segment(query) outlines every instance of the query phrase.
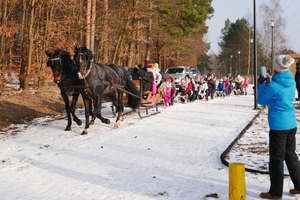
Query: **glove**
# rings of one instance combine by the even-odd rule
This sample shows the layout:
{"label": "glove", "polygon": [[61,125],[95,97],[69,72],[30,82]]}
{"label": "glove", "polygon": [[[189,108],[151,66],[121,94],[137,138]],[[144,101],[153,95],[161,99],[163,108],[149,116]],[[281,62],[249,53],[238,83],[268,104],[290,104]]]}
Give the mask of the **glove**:
{"label": "glove", "polygon": [[258,79],[259,84],[263,84],[265,81],[265,77],[264,79],[261,75]]}
{"label": "glove", "polygon": [[271,78],[273,78],[268,74],[267,73],[266,83],[270,83],[271,82]]}

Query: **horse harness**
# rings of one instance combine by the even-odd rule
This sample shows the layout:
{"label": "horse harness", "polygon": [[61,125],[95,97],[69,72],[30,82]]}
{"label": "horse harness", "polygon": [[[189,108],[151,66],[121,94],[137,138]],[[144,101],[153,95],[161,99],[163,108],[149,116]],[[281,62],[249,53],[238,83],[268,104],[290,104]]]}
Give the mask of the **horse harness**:
{"label": "horse harness", "polygon": [[[89,69],[85,75],[83,76],[85,83],[86,87],[93,86],[105,85],[106,86],[117,86],[119,89],[119,87],[124,88],[124,86],[121,86],[123,84],[121,78],[120,78],[116,81],[121,85],[118,85],[114,84],[112,77],[105,67],[101,64],[96,65],[96,63],[95,62],[91,62]],[[114,73],[115,77],[121,77],[125,74],[121,71],[123,70],[118,66],[114,64],[109,64],[106,66],[108,66],[112,69],[110,72]],[[97,66],[98,66],[105,71],[106,75],[108,76],[108,80],[105,80],[101,78],[101,72]],[[90,74],[92,70],[95,70],[97,77],[89,77],[92,75]]]}

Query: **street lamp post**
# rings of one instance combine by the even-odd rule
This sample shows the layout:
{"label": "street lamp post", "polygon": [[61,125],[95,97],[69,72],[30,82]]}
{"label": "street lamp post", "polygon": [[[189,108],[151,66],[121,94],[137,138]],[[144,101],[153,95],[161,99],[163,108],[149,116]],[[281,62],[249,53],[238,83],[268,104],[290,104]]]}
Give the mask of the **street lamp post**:
{"label": "street lamp post", "polygon": [[233,61],[233,55],[231,55],[231,62],[230,73],[232,74]]}
{"label": "street lamp post", "polygon": [[254,64],[253,62],[254,70],[254,109],[258,109],[257,98],[257,46],[256,29],[256,0],[254,0],[254,5],[253,3],[254,9],[253,7],[254,15]]}
{"label": "street lamp post", "polygon": [[253,82],[253,67],[252,54],[252,49],[253,39],[250,39],[251,46],[250,49],[250,57],[251,71],[251,79]]}
{"label": "street lamp post", "polygon": [[274,28],[275,22],[273,21],[271,21],[272,35],[272,39],[271,54],[271,73],[270,73],[272,76],[273,72],[273,42]]}
{"label": "street lamp post", "polygon": [[239,64],[238,73],[240,76],[240,55],[241,51],[238,51]]}

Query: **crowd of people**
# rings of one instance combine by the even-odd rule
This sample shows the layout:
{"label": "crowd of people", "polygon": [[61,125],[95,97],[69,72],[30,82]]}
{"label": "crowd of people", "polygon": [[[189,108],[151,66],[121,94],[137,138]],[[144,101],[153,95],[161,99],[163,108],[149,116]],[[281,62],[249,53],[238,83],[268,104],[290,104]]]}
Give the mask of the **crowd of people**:
{"label": "crowd of people", "polygon": [[[177,102],[187,103],[188,102],[192,102],[196,100],[206,100],[213,99],[216,97],[225,97],[230,96],[232,92],[237,95],[247,95],[247,90],[249,83],[249,77],[244,78],[240,75],[237,75],[235,78],[230,74],[219,79],[219,83],[217,85],[217,79],[216,75],[212,73],[208,73],[205,78],[203,77],[200,78],[199,84],[195,84],[192,78],[188,75],[187,75],[181,80],[181,84],[177,90],[176,88],[174,76],[170,75],[166,76],[160,69],[158,63],[151,64],[148,59],[144,65],[141,64],[135,67],[133,71],[131,76],[133,80],[142,80],[142,94],[148,92],[152,92],[152,98],[156,97],[159,87],[162,94],[162,96],[167,107],[168,106],[174,105],[174,99],[177,99]],[[146,98],[146,94],[144,97]]]}
{"label": "crowd of people", "polygon": [[[175,81],[173,76],[168,76],[160,70],[159,65],[160,64],[156,63],[151,64],[149,60],[147,60],[144,66],[141,64],[135,67],[135,68],[131,76],[133,81],[134,80],[141,80],[142,82],[142,86],[141,90],[143,95],[144,94],[150,92],[152,93],[152,99],[153,97],[154,99],[157,94],[159,88],[160,88],[159,92],[162,92],[162,96],[166,105],[166,106],[173,105],[174,105],[174,94],[176,90],[176,87],[174,83]],[[144,95],[141,97],[146,98],[147,96],[148,95]]]}

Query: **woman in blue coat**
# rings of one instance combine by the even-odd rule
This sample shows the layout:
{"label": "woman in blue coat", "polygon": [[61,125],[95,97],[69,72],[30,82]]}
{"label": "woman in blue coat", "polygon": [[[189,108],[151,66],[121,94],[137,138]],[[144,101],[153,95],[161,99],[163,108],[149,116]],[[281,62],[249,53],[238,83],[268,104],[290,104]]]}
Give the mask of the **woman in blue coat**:
{"label": "woman in blue coat", "polygon": [[294,189],[289,190],[291,194],[300,194],[300,166],[297,154],[295,153],[296,143],[295,135],[297,131],[297,123],[295,109],[293,102],[295,94],[295,81],[293,75],[289,69],[292,63],[294,63],[294,59],[289,56],[281,55],[274,58],[273,62],[274,74],[271,81],[269,74],[267,80],[261,77],[259,79],[258,97],[257,102],[262,105],[268,105],[269,112],[268,117],[269,125],[270,129],[269,134],[269,163],[270,181],[271,183],[269,192],[260,194],[261,198],[274,199],[281,199],[283,192],[283,188],[284,166],[283,161],[285,161],[288,168],[291,179],[294,185]]}

